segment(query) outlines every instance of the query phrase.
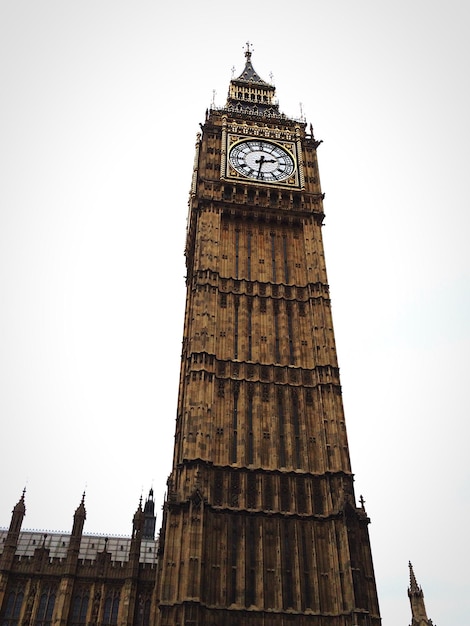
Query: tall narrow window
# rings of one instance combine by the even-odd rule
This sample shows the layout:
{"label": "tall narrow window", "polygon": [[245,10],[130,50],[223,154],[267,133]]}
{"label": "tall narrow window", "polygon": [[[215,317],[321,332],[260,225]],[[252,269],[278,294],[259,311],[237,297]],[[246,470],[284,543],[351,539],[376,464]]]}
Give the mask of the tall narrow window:
{"label": "tall narrow window", "polygon": [[292,539],[294,536],[290,520],[283,520],[284,531],[283,534],[283,541],[281,542],[282,558],[283,565],[282,572],[283,609],[293,608],[294,604],[293,593],[292,549],[293,551]]}
{"label": "tall narrow window", "polygon": [[310,556],[312,551],[308,549],[306,531],[305,525],[301,525],[302,556],[303,568],[303,604],[302,609],[311,608],[312,606],[311,580],[310,573]]}
{"label": "tall narrow window", "polygon": [[223,495],[224,491],[223,474],[221,470],[217,470],[215,473],[214,484],[214,505],[219,506],[223,504]]}
{"label": "tall narrow window", "polygon": [[254,392],[253,387],[253,383],[250,383],[248,389],[247,419],[248,434],[247,445],[247,460],[248,464],[253,464],[253,396]]}
{"label": "tall narrow window", "polygon": [[231,520],[231,570],[230,593],[230,602],[234,605],[237,601],[237,571],[238,549],[239,534],[237,530],[237,519],[234,515]]}
{"label": "tall narrow window", "polygon": [[277,403],[279,426],[279,459],[281,468],[286,466],[286,459],[285,436],[285,421],[283,401],[283,391],[280,387],[277,392]]}
{"label": "tall narrow window", "polygon": [[7,593],[6,602],[3,613],[1,616],[1,622],[2,626],[18,626],[21,609],[24,597],[24,592],[23,587],[18,585]]}
{"label": "tall narrow window", "polygon": [[275,245],[275,241],[276,237],[275,232],[270,232],[271,238],[271,247],[272,269],[272,281],[276,283],[276,270]]}
{"label": "tall narrow window", "polygon": [[245,521],[247,522],[246,535],[246,562],[245,585],[245,605],[248,607],[255,604],[256,594],[256,577],[255,573],[256,569],[256,540],[255,521],[253,518],[249,518]]}
{"label": "tall narrow window", "polygon": [[79,587],[74,593],[72,599],[71,613],[69,621],[69,626],[85,626],[86,622],[87,612],[89,600],[89,593],[88,588],[80,589]]}
{"label": "tall narrow window", "polygon": [[296,467],[299,468],[301,467],[301,446],[300,437],[299,414],[298,398],[296,390],[292,389],[291,391],[292,413],[292,420],[294,429],[295,445]]}
{"label": "tall narrow window", "polygon": [[289,485],[289,477],[286,475],[281,475],[280,482],[280,503],[282,511],[290,511],[291,505],[291,493]]}
{"label": "tall narrow window", "polygon": [[36,615],[35,626],[50,626],[52,621],[52,617],[55,601],[56,596],[56,592],[55,588],[47,586],[42,591],[40,596],[40,600],[38,610]]}
{"label": "tall narrow window", "polygon": [[247,508],[251,509],[255,509],[257,506],[257,483],[256,474],[250,473],[247,477]]}
{"label": "tall narrow window", "polygon": [[264,482],[263,495],[263,507],[267,510],[272,510],[273,506],[273,495],[272,476],[266,474],[263,478]]}
{"label": "tall narrow window", "polygon": [[136,612],[134,622],[135,626],[148,626],[150,622],[150,606],[151,602],[149,594],[140,593],[136,605]]}
{"label": "tall narrow window", "polygon": [[249,299],[248,304],[247,310],[248,318],[247,339],[248,343],[247,350],[248,354],[247,355],[248,360],[251,361],[253,357],[252,356],[252,310],[253,304],[252,299]]}
{"label": "tall narrow window", "polygon": [[252,236],[252,232],[248,230],[247,235],[247,279],[251,281],[251,260]]}
{"label": "tall narrow window", "polygon": [[275,345],[275,362],[279,364],[281,359],[280,352],[280,348],[279,325],[279,303],[277,300],[273,300],[274,323]]}
{"label": "tall narrow window", "polygon": [[290,363],[292,366],[295,362],[294,350],[293,333],[292,307],[291,301],[286,303],[287,313],[288,330],[289,352]]}
{"label": "tall narrow window", "polygon": [[284,279],[287,284],[289,281],[289,277],[288,256],[287,237],[284,233],[283,238],[283,244],[284,266]]}
{"label": "tall narrow window", "polygon": [[239,298],[237,295],[234,300],[234,359],[239,359],[238,355],[239,325]]}
{"label": "tall narrow window", "polygon": [[233,389],[233,402],[232,425],[233,435],[232,440],[231,463],[237,463],[237,449],[238,443],[237,439],[238,429],[238,410],[239,388],[239,382],[235,382]]}
{"label": "tall narrow window", "polygon": [[116,626],[117,622],[119,605],[120,594],[119,590],[115,589],[108,589],[106,593],[104,605],[103,620],[103,626]]}
{"label": "tall narrow window", "polygon": [[235,507],[239,507],[240,480],[240,476],[237,472],[231,475],[230,488],[230,506]]}
{"label": "tall narrow window", "polygon": [[240,230],[238,227],[235,231],[235,278],[239,279],[239,250],[240,234]]}

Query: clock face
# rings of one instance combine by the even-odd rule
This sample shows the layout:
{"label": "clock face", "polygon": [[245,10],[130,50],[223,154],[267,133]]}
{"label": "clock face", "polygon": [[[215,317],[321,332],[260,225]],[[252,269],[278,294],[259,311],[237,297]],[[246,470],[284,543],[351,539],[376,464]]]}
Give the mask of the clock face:
{"label": "clock face", "polygon": [[231,165],[239,174],[258,181],[267,182],[283,181],[292,175],[295,169],[294,159],[286,150],[277,144],[262,140],[245,140],[237,143],[231,149],[229,155],[229,161]]}

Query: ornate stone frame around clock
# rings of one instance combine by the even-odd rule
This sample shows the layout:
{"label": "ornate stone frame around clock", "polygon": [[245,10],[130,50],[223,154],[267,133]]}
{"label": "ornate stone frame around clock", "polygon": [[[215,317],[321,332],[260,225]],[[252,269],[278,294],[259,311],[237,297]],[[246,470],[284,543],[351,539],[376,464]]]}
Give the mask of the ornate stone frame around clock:
{"label": "ornate stone frame around clock", "polygon": [[276,187],[302,189],[304,185],[303,165],[300,138],[300,128],[297,124],[293,129],[258,125],[249,125],[245,122],[240,123],[230,120],[224,115],[222,129],[221,172],[221,179],[239,181],[245,183],[259,185],[259,181],[252,180],[235,171],[229,161],[229,153],[232,146],[242,139],[256,139],[263,138],[278,144],[285,149],[294,157],[295,171],[287,180],[281,181],[264,182],[271,187]]}

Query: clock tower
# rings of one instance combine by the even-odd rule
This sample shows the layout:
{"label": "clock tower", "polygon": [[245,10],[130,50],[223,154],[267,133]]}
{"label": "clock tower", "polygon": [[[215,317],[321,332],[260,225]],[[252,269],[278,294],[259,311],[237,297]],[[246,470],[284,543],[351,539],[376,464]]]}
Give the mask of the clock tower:
{"label": "clock tower", "polygon": [[189,207],[186,250],[187,293],[173,465],[169,480],[160,539],[156,593],[158,626],[380,626],[380,619],[368,531],[369,520],[363,502],[356,504],[348,447],[322,239],[323,203],[317,160],[318,142],[303,120],[291,119],[279,111],[274,86],[262,80],[253,68],[249,44],[243,74],[231,80],[226,106],[209,110],[197,140]]}

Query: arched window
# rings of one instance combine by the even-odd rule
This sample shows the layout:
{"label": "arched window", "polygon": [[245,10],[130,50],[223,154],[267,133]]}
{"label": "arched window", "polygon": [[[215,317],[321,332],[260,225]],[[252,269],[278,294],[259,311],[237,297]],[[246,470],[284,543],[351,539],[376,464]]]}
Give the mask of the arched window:
{"label": "arched window", "polygon": [[86,623],[86,619],[88,607],[89,599],[89,591],[86,587],[82,589],[78,589],[74,594],[72,598],[72,603],[70,616],[69,621],[69,626],[84,626]]}
{"label": "arched window", "polygon": [[103,622],[103,626],[117,626],[117,621],[119,605],[120,594],[117,589],[109,589],[106,593],[104,605]]}
{"label": "arched window", "polygon": [[39,605],[36,616],[35,622],[35,626],[50,626],[52,621],[52,617],[56,596],[56,590],[52,587],[48,586],[43,588],[40,595],[40,600]]}
{"label": "arched window", "polygon": [[24,591],[22,586],[18,586],[8,592],[3,613],[0,622],[4,626],[18,626],[21,609],[24,597]]}
{"label": "arched window", "polygon": [[134,626],[148,626],[150,619],[150,598],[148,594],[144,594],[140,593],[136,605],[136,613],[134,621]]}

